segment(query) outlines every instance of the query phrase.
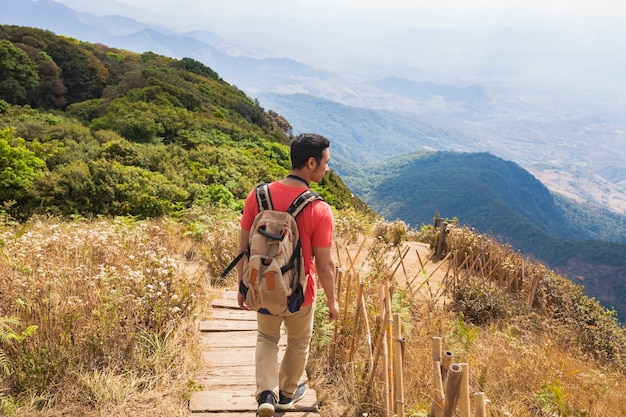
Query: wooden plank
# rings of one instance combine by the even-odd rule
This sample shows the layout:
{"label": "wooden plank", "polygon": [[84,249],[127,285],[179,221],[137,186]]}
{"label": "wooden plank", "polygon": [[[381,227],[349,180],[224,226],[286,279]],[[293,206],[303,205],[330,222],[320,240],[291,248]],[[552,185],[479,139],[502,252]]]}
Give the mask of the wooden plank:
{"label": "wooden plank", "polygon": [[211,390],[215,387],[224,386],[238,386],[247,389],[246,386],[250,386],[253,392],[256,385],[255,372],[255,365],[242,366],[244,365],[230,368],[218,368],[206,369],[198,373],[194,376],[194,380],[200,384],[205,390]]}
{"label": "wooden plank", "polygon": [[241,310],[241,308],[239,307],[237,299],[228,299],[224,298],[222,299],[214,299],[211,304],[213,308],[219,308],[232,309]]}
{"label": "wooden plank", "polygon": [[[239,347],[256,347],[257,333],[256,331],[238,331],[236,332],[208,332],[200,334],[200,341],[204,348]],[[279,347],[286,346],[286,334],[284,329],[281,334],[281,338],[278,343]]]}
{"label": "wooden plank", "polygon": [[[209,391],[192,392],[189,404],[189,409],[191,413],[239,412],[255,412],[258,406],[254,395],[254,390],[248,391],[235,387],[227,388],[216,388]],[[303,399],[294,405],[292,411],[307,412],[318,412],[318,404],[315,390],[309,388]]]}
{"label": "wooden plank", "polygon": [[246,331],[257,330],[257,322],[255,321],[224,320],[208,320],[206,321],[201,321],[199,324],[199,330],[202,332],[233,332]]}
{"label": "wooden plank", "polygon": [[206,367],[212,368],[229,367],[233,367],[241,365],[255,365],[255,347],[248,347],[244,348],[238,347],[236,348],[214,348],[209,350],[205,350],[202,354],[202,360]]}
{"label": "wooden plank", "polygon": [[[213,348],[205,350],[202,354],[202,360],[206,367],[211,368],[216,368],[242,366],[253,365],[255,364],[255,351],[256,347],[248,347],[244,348],[238,347],[236,348]],[[279,349],[278,354],[278,361],[282,361],[285,353],[285,349]]]}
{"label": "wooden plank", "polygon": [[217,308],[211,310],[210,315],[210,320],[235,320],[256,321],[257,317],[257,313],[253,311],[240,310]]}
{"label": "wooden plank", "polygon": [[204,348],[211,347],[256,347],[257,333],[255,328],[255,331],[222,332],[208,332],[200,334],[200,341]]}

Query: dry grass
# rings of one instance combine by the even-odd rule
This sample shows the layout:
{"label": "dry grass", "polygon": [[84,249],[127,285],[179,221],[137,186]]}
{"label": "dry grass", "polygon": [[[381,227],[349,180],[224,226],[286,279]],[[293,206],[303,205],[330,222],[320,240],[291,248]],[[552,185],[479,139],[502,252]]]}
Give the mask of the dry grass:
{"label": "dry grass", "polygon": [[[201,363],[196,323],[208,308],[215,288],[235,285],[230,276],[228,283],[215,279],[236,252],[238,227],[231,215],[193,211],[182,221],[161,220],[138,222],[128,219],[64,220],[41,218],[20,225],[5,219],[0,228],[0,415],[40,416],[188,416],[187,401],[191,392],[199,388],[192,378]],[[337,245],[361,247],[364,260],[344,272],[340,291],[342,315],[336,326],[324,323],[324,303],[319,301],[309,369],[313,385],[322,403],[322,416],[383,416],[382,364],[378,363],[373,379],[368,364],[368,347],[364,317],[358,313],[359,282],[363,281],[363,290],[373,350],[380,339],[380,287],[387,282],[393,284],[393,312],[402,320],[402,334],[406,339],[404,363],[405,408],[407,416],[427,416],[433,395],[431,338],[439,336],[456,361],[469,363],[471,392],[484,391],[489,399],[489,416],[616,416],[626,414],[626,398],[623,390],[626,337],[610,316],[570,282],[490,239],[461,229],[451,231],[447,254],[450,264],[437,272],[444,275],[442,287],[426,291],[416,291],[430,277],[418,273],[412,287],[405,289],[396,255],[405,240],[417,234],[397,222],[388,225],[368,218],[338,213]],[[341,265],[352,263],[338,250]]]}
{"label": "dry grass", "polygon": [[[378,288],[387,280],[395,285],[393,311],[400,314],[406,339],[404,363],[404,380],[405,416],[428,416],[433,395],[432,356],[431,339],[436,336],[443,338],[445,350],[452,352],[455,363],[468,363],[470,376],[470,393],[485,392],[488,398],[487,410],[489,416],[617,416],[626,414],[626,393],[622,390],[625,378],[626,332],[615,320],[613,314],[601,308],[597,302],[584,296],[580,287],[486,236],[479,236],[465,228],[451,231],[447,251],[450,264],[446,269],[442,291],[448,296],[431,298],[425,292],[415,293],[397,284],[403,281],[389,272],[399,270],[383,261],[398,259],[384,254],[397,250],[390,245],[382,249],[379,239],[362,250],[368,253],[369,268],[359,268],[359,278],[352,278],[352,287],[348,291],[345,278],[341,298],[347,301],[347,316],[343,316],[326,347],[315,349],[310,367],[318,392],[326,403],[322,410],[323,416],[384,416],[382,361],[371,384],[367,363],[366,332],[362,320],[356,325],[358,281],[365,282],[365,296],[374,347],[380,334]],[[350,355],[354,338],[358,348]],[[432,236],[421,236],[428,241]],[[396,231],[398,225],[389,225]]]}
{"label": "dry grass", "polygon": [[[200,362],[200,350],[196,335],[197,321],[209,305],[214,282],[214,270],[223,267],[221,260],[234,251],[237,222],[214,214],[191,213],[185,223],[162,220],[139,222],[124,218],[68,221],[52,218],[38,218],[21,225],[6,220],[0,227],[0,242],[3,256],[0,260],[0,318],[18,320],[6,328],[13,338],[0,338],[0,360],[3,356],[7,372],[0,373],[0,415],[41,416],[87,416],[91,415],[180,416],[187,415],[187,401],[191,391],[198,388],[190,378]],[[27,325],[37,329],[29,335],[22,334]]]}

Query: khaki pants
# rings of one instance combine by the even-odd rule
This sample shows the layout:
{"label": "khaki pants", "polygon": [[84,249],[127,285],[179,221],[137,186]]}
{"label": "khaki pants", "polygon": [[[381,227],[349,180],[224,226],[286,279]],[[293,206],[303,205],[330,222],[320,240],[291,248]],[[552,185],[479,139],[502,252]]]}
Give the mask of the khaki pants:
{"label": "khaki pants", "polygon": [[[277,400],[279,396],[279,390],[288,397],[293,397],[304,371],[309,351],[309,347],[313,329],[315,303],[300,309],[296,314],[288,317],[282,317],[265,314],[257,313],[258,329],[255,360],[256,364],[256,382],[257,388],[256,395],[257,399],[262,392],[268,390],[273,392]],[[280,329],[283,322],[287,333],[287,347],[282,362],[278,366],[278,344],[280,337]]]}

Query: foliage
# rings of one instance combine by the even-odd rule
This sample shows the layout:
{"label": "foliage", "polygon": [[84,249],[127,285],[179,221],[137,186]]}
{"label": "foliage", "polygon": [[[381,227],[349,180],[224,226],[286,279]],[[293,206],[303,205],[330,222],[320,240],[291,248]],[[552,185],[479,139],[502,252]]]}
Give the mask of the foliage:
{"label": "foliage", "polygon": [[[34,214],[77,215],[129,215],[144,218],[178,214],[189,207],[221,205],[239,211],[249,191],[259,182],[280,179],[290,170],[288,143],[291,129],[289,123],[275,112],[266,112],[259,103],[225,82],[210,68],[190,58],[176,60],[151,53],[138,54],[83,42],[36,29],[2,25],[5,38],[1,43],[7,59],[3,59],[4,71],[25,88],[21,100],[1,94],[4,105],[0,117],[0,127],[8,143],[1,149],[17,167],[5,171],[1,197],[3,201],[16,200],[10,214],[24,221]],[[353,196],[341,180],[331,172],[322,183],[313,187],[335,208],[365,208],[364,204]],[[14,105],[29,103],[32,107]]]}
{"label": "foliage", "polygon": [[510,304],[505,295],[501,290],[483,282],[469,282],[465,281],[455,290],[452,308],[464,317],[470,323],[477,325],[485,325],[497,320],[505,318],[510,313]]}
{"label": "foliage", "polygon": [[0,97],[11,103],[21,104],[25,104],[29,93],[39,85],[39,77],[35,63],[31,61],[27,54],[21,49],[15,46],[8,40],[0,39]]}
{"label": "foliage", "polygon": [[0,200],[5,201],[21,199],[32,184],[39,176],[43,174],[45,165],[44,161],[36,157],[34,153],[25,147],[25,140],[15,137],[13,133],[9,128],[0,129]]}
{"label": "foliage", "polygon": [[32,325],[27,327],[21,332],[17,332],[15,328],[21,326],[21,321],[15,317],[0,317],[0,414],[10,416],[17,415],[17,407],[12,397],[4,394],[6,387],[4,383],[5,378],[9,378],[14,370],[20,364],[14,364],[11,359],[18,347],[14,345],[20,344],[26,338],[33,335],[36,331],[37,327]]}

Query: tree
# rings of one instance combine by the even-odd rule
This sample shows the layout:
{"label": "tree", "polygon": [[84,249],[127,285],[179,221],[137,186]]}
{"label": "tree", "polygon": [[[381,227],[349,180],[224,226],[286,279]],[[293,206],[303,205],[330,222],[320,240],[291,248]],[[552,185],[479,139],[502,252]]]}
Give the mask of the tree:
{"label": "tree", "polygon": [[69,104],[100,97],[108,78],[108,69],[102,65],[92,52],[83,47],[77,41],[73,42],[69,39],[59,38],[57,41],[49,45],[46,52],[62,70],[63,83],[67,88],[66,98]]}
{"label": "tree", "polygon": [[36,65],[23,50],[13,45],[13,43],[7,40],[0,40],[0,97],[8,102],[16,104],[26,104],[29,93],[39,85],[39,78]]}
{"label": "tree", "polygon": [[9,128],[0,130],[0,201],[19,200],[37,177],[42,174],[45,166],[45,162],[37,157],[23,145],[26,142],[20,138],[16,138],[13,133]]}

